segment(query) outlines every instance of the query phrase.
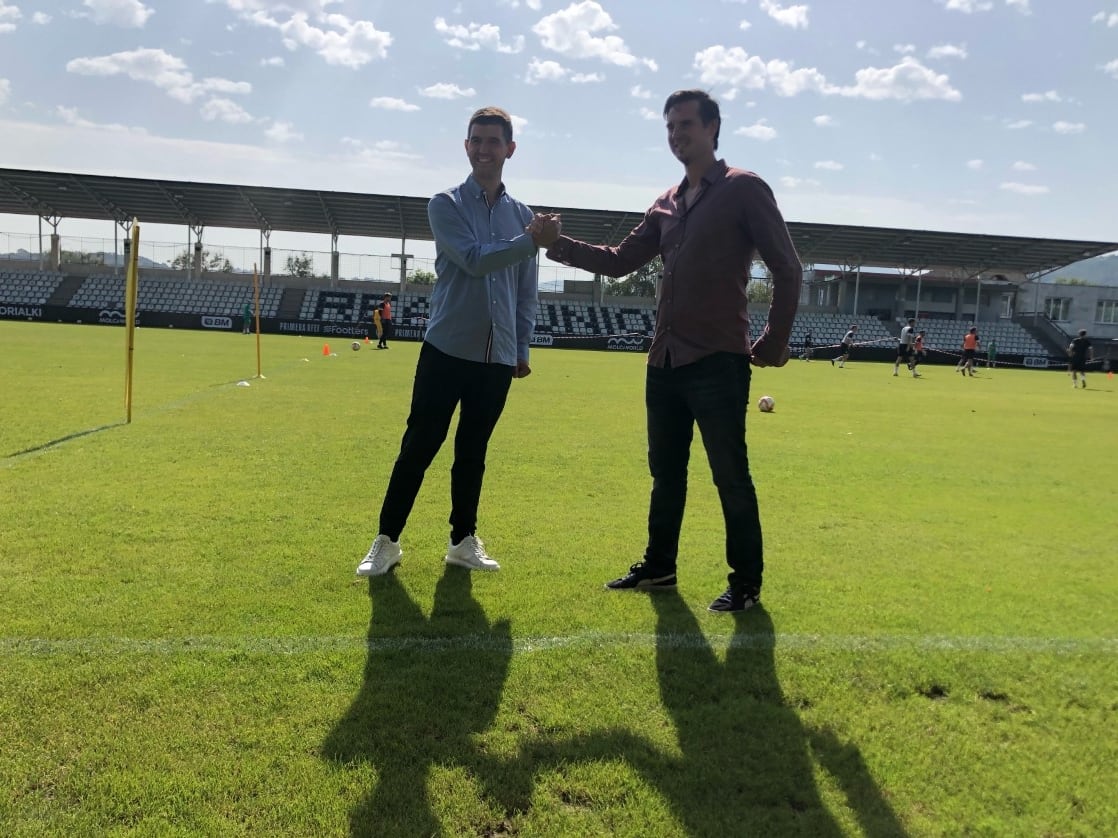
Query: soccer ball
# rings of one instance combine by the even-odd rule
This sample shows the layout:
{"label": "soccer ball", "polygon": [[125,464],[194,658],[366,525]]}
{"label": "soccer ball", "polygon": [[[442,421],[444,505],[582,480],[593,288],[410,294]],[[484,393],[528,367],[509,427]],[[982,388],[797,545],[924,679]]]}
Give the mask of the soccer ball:
{"label": "soccer ball", "polygon": [[763,412],[771,412],[774,410],[775,404],[774,398],[768,395],[760,397],[757,404],[759,410]]}
{"label": "soccer ball", "polygon": [[354,341],[350,344],[353,351],[357,351],[361,349],[361,343],[358,341]]}

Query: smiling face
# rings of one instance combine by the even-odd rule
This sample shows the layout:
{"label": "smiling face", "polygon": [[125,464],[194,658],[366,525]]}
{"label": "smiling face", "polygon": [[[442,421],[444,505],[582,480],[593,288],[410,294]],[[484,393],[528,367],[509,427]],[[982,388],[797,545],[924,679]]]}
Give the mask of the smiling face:
{"label": "smiling face", "polygon": [[665,121],[669,146],[672,152],[685,167],[695,163],[714,162],[715,141],[719,126],[719,120],[715,119],[704,125],[701,118],[699,101],[687,100],[672,106],[665,115]]}
{"label": "smiling face", "polygon": [[475,123],[469,127],[469,135],[465,141],[465,149],[475,178],[480,182],[500,181],[504,161],[511,157],[516,147],[515,142],[506,140],[504,125]]}

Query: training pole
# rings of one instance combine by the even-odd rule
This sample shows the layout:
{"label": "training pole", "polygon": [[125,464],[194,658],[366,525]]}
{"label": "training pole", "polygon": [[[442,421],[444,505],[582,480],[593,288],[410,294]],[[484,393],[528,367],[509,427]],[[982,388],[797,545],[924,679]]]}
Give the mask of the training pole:
{"label": "training pole", "polygon": [[126,351],[125,396],[126,423],[130,423],[132,415],[132,400],[134,337],[138,291],[138,273],[139,227],[138,220],[134,218],[131,229],[131,244],[126,271]]}
{"label": "training pole", "polygon": [[255,323],[256,354],[257,362],[257,372],[256,377],[263,380],[261,358],[260,306],[259,283],[256,263],[254,263],[253,274],[253,279]]}

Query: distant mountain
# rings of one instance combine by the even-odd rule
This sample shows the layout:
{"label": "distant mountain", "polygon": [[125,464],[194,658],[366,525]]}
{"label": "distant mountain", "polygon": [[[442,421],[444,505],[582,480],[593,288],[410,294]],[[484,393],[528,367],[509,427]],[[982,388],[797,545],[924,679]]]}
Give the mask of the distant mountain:
{"label": "distant mountain", "polygon": [[[14,260],[30,262],[38,262],[39,254],[30,252],[24,249],[20,249],[16,251],[4,254],[0,253],[0,265],[6,260]],[[102,264],[107,267],[113,267],[114,263],[123,266],[124,262],[123,254],[115,254],[108,252],[84,254],[92,259],[101,259],[97,264]],[[167,264],[155,262],[141,255],[138,258],[138,267],[143,268],[154,268],[167,269]]]}
{"label": "distant mountain", "polygon": [[1057,283],[1061,280],[1077,279],[1091,285],[1097,285],[1118,286],[1118,254],[1110,254],[1074,263],[1045,277],[1042,281],[1046,283]]}

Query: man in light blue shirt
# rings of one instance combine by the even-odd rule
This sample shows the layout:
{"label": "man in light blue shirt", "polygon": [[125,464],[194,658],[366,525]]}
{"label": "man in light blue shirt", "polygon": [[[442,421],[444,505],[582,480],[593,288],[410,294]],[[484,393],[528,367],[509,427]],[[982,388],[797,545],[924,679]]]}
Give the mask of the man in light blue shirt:
{"label": "man in light blue shirt", "polygon": [[386,574],[403,556],[399,539],[429,466],[445,440],[455,409],[460,408],[451,478],[451,534],[444,562],[474,570],[499,570],[475,532],[488,442],[503,410],[512,379],[529,376],[528,351],[534,325],[537,296],[537,249],[554,243],[560,232],[559,218],[547,215],[533,223],[533,211],[507,194],[502,181],[503,164],[515,151],[511,118],[503,109],[486,107],[472,114],[464,147],[472,170],[465,183],[434,196],[428,206],[429,219],[436,243],[436,282],[431,298],[431,315],[417,365],[409,419],[381,508],[378,535],[357,569],[358,576]]}

